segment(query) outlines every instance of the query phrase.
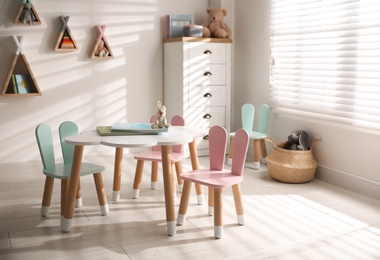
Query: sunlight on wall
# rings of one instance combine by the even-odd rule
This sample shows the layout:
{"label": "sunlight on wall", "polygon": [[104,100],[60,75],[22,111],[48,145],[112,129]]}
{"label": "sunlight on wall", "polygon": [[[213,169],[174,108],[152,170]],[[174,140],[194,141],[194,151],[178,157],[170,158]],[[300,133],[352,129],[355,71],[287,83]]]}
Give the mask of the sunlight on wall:
{"label": "sunlight on wall", "polygon": [[[72,1],[41,1],[35,4],[39,15],[44,23],[41,30],[36,27],[29,31],[17,30],[26,35],[26,40],[23,45],[23,49],[42,93],[41,97],[0,98],[0,114],[3,122],[0,127],[0,141],[1,147],[9,147],[9,149],[0,149],[0,162],[24,161],[39,159],[38,151],[34,135],[34,129],[40,123],[48,123],[52,129],[56,155],[61,156],[57,128],[63,121],[70,120],[76,122],[81,130],[94,129],[96,125],[111,125],[114,121],[127,121],[128,91],[128,70],[132,63],[128,61],[134,58],[131,47],[138,46],[143,33],[155,29],[155,16],[158,11],[157,0],[130,1],[126,0],[119,0],[105,3],[99,0],[82,2]],[[79,51],[64,53],[53,52],[53,47],[57,39],[59,30],[61,25],[57,20],[60,15],[70,15],[68,25],[79,47]],[[96,37],[94,26],[99,24],[107,24],[105,35],[114,54],[115,58],[110,60],[92,60],[89,56]],[[3,18],[9,28],[13,28],[13,13],[8,15],[7,19]],[[0,35],[9,34],[3,37],[9,37],[14,33],[14,29],[7,29],[2,31]],[[12,4],[8,2],[3,4],[7,10],[13,10]],[[6,51],[14,53],[14,46],[9,45],[11,49]]]}

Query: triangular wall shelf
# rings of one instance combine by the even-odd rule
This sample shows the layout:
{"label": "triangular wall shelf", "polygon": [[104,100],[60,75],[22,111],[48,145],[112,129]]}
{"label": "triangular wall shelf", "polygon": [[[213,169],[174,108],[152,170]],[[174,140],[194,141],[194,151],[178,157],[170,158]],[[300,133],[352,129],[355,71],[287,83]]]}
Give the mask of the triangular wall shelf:
{"label": "triangular wall shelf", "polygon": [[23,40],[23,35],[19,40],[17,36],[13,35],[13,38],[17,47],[17,50],[8,73],[3,87],[2,96],[40,96],[41,94],[38,85],[32,72],[25,56],[21,48]]}
{"label": "triangular wall shelf", "polygon": [[63,25],[54,48],[55,51],[69,52],[70,51],[78,51],[79,49],[75,41],[67,24],[70,17],[69,16],[63,17],[65,16],[60,16],[61,22],[62,20]]}
{"label": "triangular wall shelf", "polygon": [[95,42],[91,53],[90,56],[93,59],[109,59],[114,58],[113,52],[112,51],[108,43],[104,34],[105,29],[107,25],[97,25],[96,28],[98,32],[98,36]]}
{"label": "triangular wall shelf", "polygon": [[[32,4],[31,0],[23,0],[23,3],[22,3],[15,19],[14,23],[19,24],[24,24],[24,20],[26,21],[25,25],[40,25],[41,23],[41,21],[38,14],[35,9],[33,4]],[[26,4],[30,4],[31,6],[31,8],[29,10],[26,6]],[[28,22],[28,19],[30,16],[31,22]]]}

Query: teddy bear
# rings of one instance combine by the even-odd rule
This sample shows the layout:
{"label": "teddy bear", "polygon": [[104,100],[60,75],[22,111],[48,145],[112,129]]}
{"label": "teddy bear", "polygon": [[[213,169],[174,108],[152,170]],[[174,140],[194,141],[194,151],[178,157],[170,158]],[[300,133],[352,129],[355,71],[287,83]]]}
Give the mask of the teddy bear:
{"label": "teddy bear", "polygon": [[228,25],[224,22],[223,21],[224,17],[227,16],[227,10],[218,8],[207,8],[206,10],[209,15],[209,22],[203,24],[203,37],[206,38],[211,38],[209,37],[218,38],[230,38],[232,34],[232,33]]}
{"label": "teddy bear", "polygon": [[309,135],[306,131],[300,130],[299,130],[292,132],[288,137],[288,141],[290,144],[290,150],[302,150],[304,151],[309,149],[308,145],[309,141]]}

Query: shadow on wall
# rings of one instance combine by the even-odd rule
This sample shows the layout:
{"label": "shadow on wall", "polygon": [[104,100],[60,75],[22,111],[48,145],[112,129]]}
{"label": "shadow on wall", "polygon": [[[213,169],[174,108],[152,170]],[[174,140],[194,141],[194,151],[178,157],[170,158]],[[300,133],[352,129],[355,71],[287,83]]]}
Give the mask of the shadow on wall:
{"label": "shadow on wall", "polygon": [[[77,122],[81,129],[95,129],[96,124],[109,125],[117,121],[125,121],[127,117],[127,101],[134,97],[127,97],[128,81],[128,70],[132,63],[134,48],[141,44],[140,37],[143,32],[150,31],[155,28],[154,19],[158,9],[158,0],[148,0],[136,1],[126,0],[102,1],[98,0],[72,1],[41,0],[33,4],[41,20],[41,25],[31,26],[18,25],[13,23],[22,2],[0,1],[0,8],[4,15],[0,16],[0,40],[2,47],[0,54],[0,83],[2,87],[9,70],[13,56],[17,49],[11,38],[13,34],[26,36],[22,47],[43,96],[37,97],[0,97],[0,163],[5,162],[25,161],[39,159],[34,134],[34,128],[41,123],[48,123],[52,128],[54,140],[58,140],[58,127],[61,122],[68,120]],[[107,25],[105,35],[115,57],[114,59],[100,60],[90,59],[90,54],[97,36],[95,25]],[[69,16],[68,26],[80,50],[72,52],[54,52],[53,48],[61,30],[62,24],[59,18],[60,15]],[[58,145],[56,141],[56,155],[61,155]],[[152,61],[146,60],[147,66]]]}

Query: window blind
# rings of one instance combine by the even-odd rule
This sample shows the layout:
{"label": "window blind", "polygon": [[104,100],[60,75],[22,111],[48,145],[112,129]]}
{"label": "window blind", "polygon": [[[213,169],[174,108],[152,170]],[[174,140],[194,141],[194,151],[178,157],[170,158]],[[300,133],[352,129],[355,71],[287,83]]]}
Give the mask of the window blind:
{"label": "window blind", "polygon": [[380,131],[380,0],[272,0],[271,19],[271,98],[275,106],[310,116],[314,115],[328,119]]}

